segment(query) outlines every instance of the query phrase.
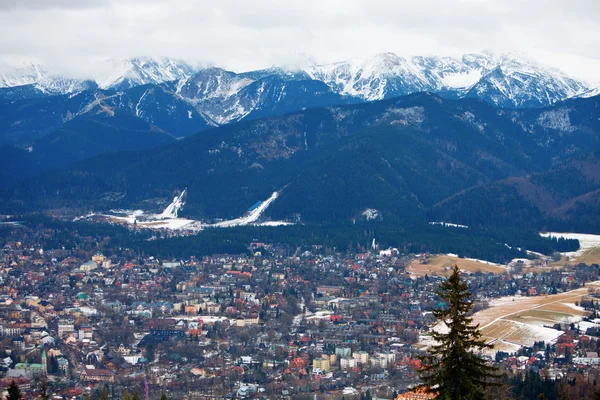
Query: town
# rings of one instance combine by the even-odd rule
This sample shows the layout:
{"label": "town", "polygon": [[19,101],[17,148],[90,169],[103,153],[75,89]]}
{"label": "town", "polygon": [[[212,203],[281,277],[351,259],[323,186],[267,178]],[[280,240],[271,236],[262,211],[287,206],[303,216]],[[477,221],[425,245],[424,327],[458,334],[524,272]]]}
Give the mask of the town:
{"label": "town", "polygon": [[[426,267],[435,256],[427,254],[405,254],[397,249],[379,249],[376,244],[362,253],[332,252],[316,244],[308,248],[292,248],[274,243],[249,242],[246,253],[164,259],[109,245],[105,237],[82,237],[68,250],[58,230],[41,227],[32,228],[15,224],[1,226],[0,275],[0,332],[2,336],[0,358],[3,388],[16,384],[25,398],[37,398],[45,385],[50,399],[124,399],[124,392],[146,399],[273,398],[340,398],[351,399],[378,398],[390,399],[429,398],[411,389],[419,383],[420,355],[435,321],[429,310],[441,304],[434,292],[446,273],[416,273],[420,266]],[[491,339],[499,345],[488,356],[509,378],[530,373],[550,379],[581,379],[575,390],[590,392],[600,369],[600,319],[596,319],[600,293],[592,283],[598,280],[599,265],[569,262],[548,269],[549,256],[532,260],[520,260],[492,271],[457,258],[457,266],[465,265],[464,273],[473,296],[475,316],[492,309],[497,298],[551,299],[570,292],[574,318],[549,322],[541,333],[556,332],[544,341],[542,335],[512,340],[508,333]]]}

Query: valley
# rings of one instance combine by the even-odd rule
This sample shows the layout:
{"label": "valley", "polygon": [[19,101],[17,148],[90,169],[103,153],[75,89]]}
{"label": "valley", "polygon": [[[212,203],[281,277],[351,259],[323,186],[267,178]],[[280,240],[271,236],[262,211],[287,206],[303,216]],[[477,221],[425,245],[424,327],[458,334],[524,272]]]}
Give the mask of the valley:
{"label": "valley", "polygon": [[589,0],[571,2],[469,1],[278,1],[0,0],[0,400],[272,400],[517,400],[600,399],[600,3]]}

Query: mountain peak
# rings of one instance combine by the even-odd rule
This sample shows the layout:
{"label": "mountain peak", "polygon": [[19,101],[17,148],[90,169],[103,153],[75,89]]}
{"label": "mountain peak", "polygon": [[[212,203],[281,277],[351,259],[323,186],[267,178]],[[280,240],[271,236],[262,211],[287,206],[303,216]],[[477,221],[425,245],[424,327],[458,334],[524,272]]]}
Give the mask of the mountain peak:
{"label": "mountain peak", "polygon": [[233,101],[227,107],[252,108],[257,104],[240,92],[254,82],[280,80],[284,81],[317,80],[328,86],[334,94],[369,101],[426,91],[443,94],[450,97],[479,97],[494,104],[510,107],[545,106],[591,89],[597,85],[579,81],[556,69],[546,66],[522,53],[512,52],[499,55],[484,52],[464,54],[460,57],[420,56],[405,58],[389,51],[368,57],[309,67],[299,70],[294,70],[278,67],[240,73],[231,72],[218,67],[195,70],[187,63],[178,60],[140,56],[128,58],[112,58],[100,66],[100,71],[95,77],[95,83],[48,75],[42,66],[35,64],[26,64],[15,74],[0,73],[0,87],[4,87],[33,84],[44,94],[70,93],[97,86],[103,89],[116,90],[126,90],[135,86],[173,82],[168,85],[168,90],[183,96],[194,106],[207,99],[219,99],[232,98],[239,93],[246,98],[243,106]]}
{"label": "mountain peak", "polygon": [[0,87],[9,87],[27,85],[36,83],[46,78],[47,74],[44,69],[40,64],[29,62],[24,62],[19,66],[8,69],[6,72],[0,72]]}
{"label": "mountain peak", "polygon": [[182,61],[169,59],[164,57],[160,58],[154,58],[141,56],[130,58],[112,58],[107,61],[107,65],[106,72],[95,77],[101,88],[113,88],[124,89],[140,85],[149,84],[157,84],[170,81],[185,79],[192,75],[194,71],[190,65]]}

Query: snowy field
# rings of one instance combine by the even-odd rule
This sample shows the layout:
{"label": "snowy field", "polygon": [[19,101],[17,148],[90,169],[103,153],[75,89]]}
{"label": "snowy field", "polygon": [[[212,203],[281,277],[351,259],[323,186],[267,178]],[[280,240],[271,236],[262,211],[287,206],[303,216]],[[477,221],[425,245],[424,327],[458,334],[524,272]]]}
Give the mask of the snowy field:
{"label": "snowy field", "polygon": [[439,225],[447,227],[455,227],[468,229],[468,226],[459,224],[444,222],[429,222],[430,225]]}
{"label": "snowy field", "polygon": [[[508,296],[489,300],[490,307],[473,315],[474,323],[479,325],[484,338],[495,347],[488,352],[492,356],[498,351],[514,352],[523,346],[532,346],[535,341],[554,342],[563,332],[550,327],[557,323],[574,323],[586,328],[597,324],[582,321],[583,317],[590,313],[574,303],[581,302],[583,297],[587,295],[590,288],[600,288],[600,281],[588,283],[584,287],[567,292],[554,295],[530,296]],[[434,344],[430,336],[422,336],[420,343],[421,347],[425,348]],[[432,329],[442,333],[446,328],[444,324],[439,324]]]}
{"label": "snowy field", "polygon": [[218,223],[207,226],[220,227],[225,227],[242,226],[250,224],[256,222],[261,215],[278,196],[278,192],[274,192],[268,199],[263,202],[255,209],[246,215],[242,217],[231,220],[226,221],[222,221]]}
{"label": "snowy field", "polygon": [[573,233],[568,233],[549,232],[545,233],[540,233],[541,236],[546,237],[555,237],[559,238],[562,237],[566,239],[577,239],[580,243],[580,247],[577,251],[561,253],[562,254],[569,257],[577,257],[583,255],[586,251],[596,247],[600,247],[600,235],[589,234]]}
{"label": "snowy field", "polygon": [[474,322],[479,324],[483,335],[491,343],[498,343],[493,352],[517,346],[532,346],[534,341],[554,342],[563,332],[549,327],[557,323],[578,323],[590,313],[575,304],[588,294],[589,287],[598,287],[600,282],[592,282],[581,288],[560,294],[545,296],[511,296],[494,299],[490,301],[490,307],[474,314]]}
{"label": "snowy field", "polygon": [[[258,222],[265,210],[277,199],[279,192],[273,192],[271,196],[245,215],[241,217],[212,224],[205,224],[195,220],[182,218],[178,217],[178,214],[185,204],[183,198],[187,191],[187,188],[169,204],[161,214],[146,214],[141,210],[111,210],[111,214],[103,215],[113,221],[130,225],[134,225],[145,228],[193,231],[199,231],[209,227],[221,228],[250,225],[261,226],[269,226],[273,227],[278,226],[292,225],[292,223],[285,221],[270,221]],[[77,220],[94,217],[96,214],[90,214],[86,216],[75,218]]]}

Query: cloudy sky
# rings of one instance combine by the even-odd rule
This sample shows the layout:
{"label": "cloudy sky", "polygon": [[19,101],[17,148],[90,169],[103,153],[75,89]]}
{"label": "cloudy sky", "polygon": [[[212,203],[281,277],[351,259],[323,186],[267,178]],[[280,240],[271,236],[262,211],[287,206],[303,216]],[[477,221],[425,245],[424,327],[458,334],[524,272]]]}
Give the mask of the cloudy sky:
{"label": "cloudy sky", "polygon": [[590,70],[600,65],[600,7],[599,0],[217,0],[0,0],[0,63],[13,64],[25,60],[41,62],[57,70],[82,73],[92,70],[99,61],[112,57],[126,57],[138,55],[165,56],[183,59],[197,65],[216,65],[238,71],[281,65],[292,67],[314,63],[325,63],[390,51],[403,56],[417,55],[451,55],[488,50],[496,53],[514,51],[530,54],[550,64],[580,75],[591,74]]}

